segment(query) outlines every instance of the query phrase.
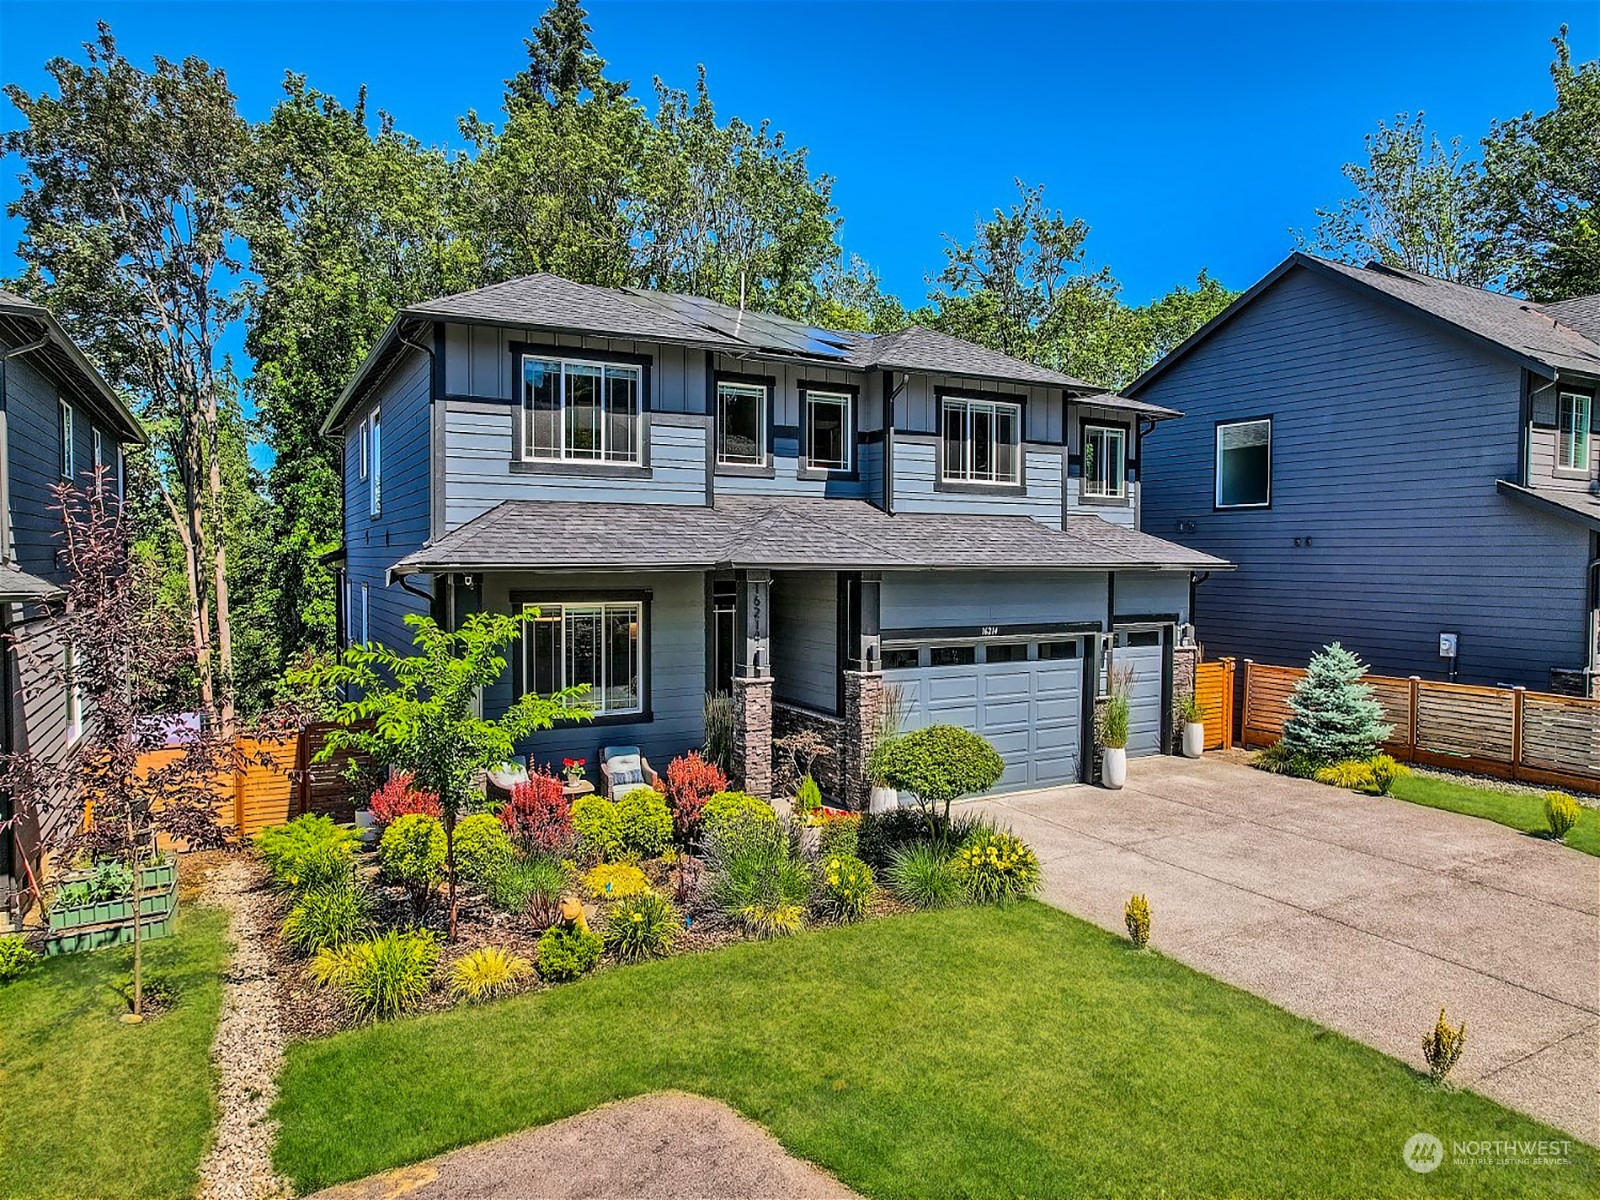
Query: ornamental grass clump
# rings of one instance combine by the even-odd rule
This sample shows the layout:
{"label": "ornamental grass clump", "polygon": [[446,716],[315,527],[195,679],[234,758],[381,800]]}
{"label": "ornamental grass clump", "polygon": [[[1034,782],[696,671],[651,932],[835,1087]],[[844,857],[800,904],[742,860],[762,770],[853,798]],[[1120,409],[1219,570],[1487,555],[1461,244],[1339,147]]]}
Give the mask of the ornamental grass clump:
{"label": "ornamental grass clump", "polygon": [[682,928],[682,919],[677,910],[667,899],[653,892],[644,892],[623,898],[610,912],[603,937],[606,947],[620,961],[629,962],[664,956],[669,953],[678,933]]}
{"label": "ornamental grass clump", "polygon": [[1151,910],[1147,898],[1142,894],[1133,894],[1125,905],[1125,923],[1130,940],[1136,949],[1142,950],[1148,947],[1151,928]]}
{"label": "ornamental grass clump", "polygon": [[313,973],[321,982],[339,988],[353,1014],[360,1020],[369,1021],[394,1017],[417,1006],[428,995],[440,952],[433,933],[426,931],[405,932],[391,931],[382,936],[319,953],[313,965]]}
{"label": "ornamental grass clump", "polygon": [[1458,1028],[1453,1029],[1447,1024],[1445,1010],[1442,1006],[1434,1029],[1423,1037],[1422,1046],[1424,1057],[1429,1069],[1430,1078],[1437,1085],[1444,1086],[1449,1074],[1459,1059],[1464,1047],[1466,1026],[1464,1020]]}
{"label": "ornamental grass clump", "polygon": [[777,824],[755,824],[735,828],[735,836],[713,840],[706,852],[707,875],[706,896],[712,905],[756,937],[773,937],[799,931],[814,883],[811,868],[788,831]]}
{"label": "ornamental grass clump", "polygon": [[1004,904],[1032,896],[1041,884],[1041,870],[1037,855],[1027,843],[1010,831],[980,825],[964,841],[953,857],[954,871],[968,898],[975,903]]}
{"label": "ornamental grass clump", "polygon": [[894,851],[885,875],[888,888],[896,898],[918,909],[928,910],[944,908],[958,903],[963,895],[963,883],[948,852],[938,844],[918,841]]}
{"label": "ornamental grass clump", "polygon": [[649,878],[636,866],[628,864],[607,864],[598,864],[585,873],[582,880],[583,891],[592,898],[616,900],[650,891]]}
{"label": "ornamental grass clump", "polygon": [[1282,741],[1288,754],[1300,756],[1320,766],[1354,760],[1365,762],[1377,754],[1383,741],[1392,733],[1392,726],[1383,722],[1383,707],[1375,698],[1371,686],[1363,682],[1367,668],[1356,655],[1335,641],[1312,656],[1304,674],[1285,701],[1291,713],[1283,727]]}
{"label": "ornamental grass clump", "polygon": [[538,925],[547,926],[557,919],[561,897],[571,888],[572,871],[553,855],[533,854],[508,861],[485,885],[486,896],[495,908],[510,913],[525,913]]}
{"label": "ornamental grass clump", "polygon": [[552,925],[539,939],[537,955],[537,968],[540,975],[549,982],[560,982],[578,978],[592,970],[598,962],[604,950],[604,942],[601,936],[580,925]]}
{"label": "ornamental grass clump", "polygon": [[1580,819],[1581,811],[1575,800],[1570,796],[1564,793],[1553,791],[1544,795],[1544,811],[1550,835],[1554,840],[1564,841],[1567,835]]}
{"label": "ornamental grass clump", "polygon": [[815,906],[821,916],[844,923],[859,921],[865,916],[875,885],[874,877],[870,867],[855,855],[844,853],[825,853],[819,856]]}
{"label": "ornamental grass clump", "polygon": [[471,1003],[479,1003],[505,995],[515,990],[518,984],[532,973],[532,964],[522,956],[498,947],[489,946],[475,949],[456,961],[450,969],[450,993],[456,1000]]}
{"label": "ornamental grass clump", "polygon": [[263,830],[255,837],[255,846],[267,865],[271,885],[280,892],[296,893],[342,882],[352,875],[354,854],[360,840],[353,830],[336,824],[327,816],[307,814],[284,825]]}
{"label": "ornamental grass clump", "polygon": [[373,925],[372,899],[369,893],[352,879],[303,892],[291,907],[280,929],[283,941],[303,954],[311,954],[323,949],[359,940],[371,933]]}

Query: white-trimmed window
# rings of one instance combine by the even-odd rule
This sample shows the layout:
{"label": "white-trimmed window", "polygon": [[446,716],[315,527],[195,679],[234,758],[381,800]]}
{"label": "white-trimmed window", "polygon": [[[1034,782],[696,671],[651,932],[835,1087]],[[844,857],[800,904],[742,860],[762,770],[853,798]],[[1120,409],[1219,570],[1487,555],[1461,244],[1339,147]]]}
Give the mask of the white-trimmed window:
{"label": "white-trimmed window", "polygon": [[368,587],[367,583],[361,583],[360,588],[360,600],[359,617],[360,643],[365,646],[369,640],[369,610]]}
{"label": "white-trimmed window", "polygon": [[644,602],[598,600],[578,602],[528,603],[525,609],[538,612],[524,634],[525,687],[547,696],[580,685],[588,685],[587,695],[574,702],[599,716],[640,713],[644,710],[643,659]]}
{"label": "white-trimmed window", "polygon": [[634,464],[640,462],[640,419],[643,385],[643,368],[636,365],[529,355],[522,358],[524,419],[523,458],[534,460]]}
{"label": "white-trimmed window", "polygon": [[1085,425],[1083,434],[1081,496],[1094,499],[1123,499],[1126,494],[1126,431],[1123,427]]}
{"label": "white-trimmed window", "polygon": [[821,471],[850,471],[852,467],[852,393],[806,389],[803,394],[803,411],[805,447],[805,465],[807,469]]}
{"label": "white-trimmed window", "polygon": [[1561,392],[1558,399],[1557,469],[1587,475],[1590,467],[1592,398],[1585,393]]}
{"label": "white-trimmed window", "polygon": [[941,477],[947,481],[978,484],[1013,485],[1020,483],[1020,463],[1021,405],[1016,403],[946,396],[942,402],[942,446]]}
{"label": "white-trimmed window", "polygon": [[75,644],[67,647],[66,730],[66,737],[68,744],[76,742],[83,733],[83,695],[80,677],[81,661]]}
{"label": "white-trimmed window", "polygon": [[717,461],[720,465],[765,467],[767,461],[767,437],[769,390],[765,384],[734,381],[718,381],[716,389],[717,401],[716,421]]}
{"label": "white-trimmed window", "polygon": [[364,482],[368,479],[369,471],[370,447],[370,424],[368,419],[363,419],[358,429],[358,467],[359,479]]}
{"label": "white-trimmed window", "polygon": [[75,475],[74,434],[74,409],[62,398],[59,402],[59,421],[61,441],[60,460],[60,477],[65,480],[72,480]]}
{"label": "white-trimmed window", "polygon": [[94,473],[94,487],[97,496],[103,497],[104,493],[103,480],[103,471],[105,467],[103,440],[103,436],[99,428],[92,428],[92,462]]}
{"label": "white-trimmed window", "polygon": [[382,457],[381,434],[381,410],[375,408],[368,419],[369,440],[369,464],[366,476],[369,494],[369,513],[373,516],[380,516],[382,500]]}
{"label": "white-trimmed window", "polygon": [[1215,501],[1216,508],[1263,508],[1271,506],[1271,456],[1272,422],[1270,417],[1244,421],[1220,423],[1216,426]]}

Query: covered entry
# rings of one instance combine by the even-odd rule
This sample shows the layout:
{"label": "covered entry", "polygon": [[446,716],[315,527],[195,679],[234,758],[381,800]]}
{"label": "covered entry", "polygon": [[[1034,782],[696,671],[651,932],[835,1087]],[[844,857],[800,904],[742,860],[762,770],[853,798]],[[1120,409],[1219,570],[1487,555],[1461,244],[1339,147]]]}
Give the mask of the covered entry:
{"label": "covered entry", "polygon": [[906,729],[936,724],[956,725],[979,733],[993,744],[1007,764],[997,790],[1018,790],[1080,781],[1084,722],[1084,646],[1079,636],[997,641],[929,642],[920,645],[886,644],[883,654],[885,683],[904,689]]}

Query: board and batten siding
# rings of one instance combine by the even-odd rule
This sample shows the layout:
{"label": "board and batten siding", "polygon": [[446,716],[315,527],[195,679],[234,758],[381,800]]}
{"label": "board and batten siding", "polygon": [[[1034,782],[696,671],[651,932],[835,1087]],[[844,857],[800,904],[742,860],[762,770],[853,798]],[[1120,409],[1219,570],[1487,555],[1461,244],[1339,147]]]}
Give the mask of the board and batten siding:
{"label": "board and batten siding", "polygon": [[942,490],[939,485],[939,457],[942,442],[936,436],[898,433],[892,439],[893,457],[894,508],[896,512],[960,512],[989,515],[1014,515],[1031,517],[1054,528],[1060,528],[1063,508],[1062,481],[1063,454],[1060,447],[1023,444],[1023,493],[997,486],[992,493],[977,486],[963,485],[960,490]]}
{"label": "board and batten siding", "polygon": [[1114,591],[1114,620],[1123,620],[1134,617],[1175,616],[1179,624],[1189,621],[1190,573],[1183,571],[1120,571],[1115,574]]}
{"label": "board and batten siding", "polygon": [[[386,586],[386,570],[401,558],[422,546],[429,536],[431,437],[431,364],[428,355],[410,350],[371,399],[353,412],[345,430],[344,509],[346,568],[351,585],[347,632],[352,640],[360,639],[361,586],[367,586],[367,637],[391,647],[409,647],[414,633],[403,621],[406,614],[427,614],[429,604],[397,583]],[[381,406],[381,512],[371,516],[367,481],[360,477],[360,428],[375,406]]]}
{"label": "board and batten siding", "polygon": [[[1213,574],[1197,590],[1195,624],[1209,656],[1229,654],[1300,667],[1320,645],[1339,639],[1383,674],[1444,678],[1446,664],[1437,656],[1440,631],[1459,632],[1461,681],[1547,687],[1549,668],[1582,666],[1588,534],[1577,526],[1535,513],[1497,494],[1496,479],[1517,477],[1521,379],[1517,367],[1504,358],[1305,269],[1292,270],[1138,395],[1186,414],[1158,426],[1143,446],[1143,529],[1237,563],[1237,571]],[[1271,509],[1213,511],[1215,422],[1273,416]]]}
{"label": "board and batten siding", "polygon": [[775,700],[835,715],[838,707],[839,655],[837,608],[837,575],[832,572],[775,572],[771,584],[771,650]]}

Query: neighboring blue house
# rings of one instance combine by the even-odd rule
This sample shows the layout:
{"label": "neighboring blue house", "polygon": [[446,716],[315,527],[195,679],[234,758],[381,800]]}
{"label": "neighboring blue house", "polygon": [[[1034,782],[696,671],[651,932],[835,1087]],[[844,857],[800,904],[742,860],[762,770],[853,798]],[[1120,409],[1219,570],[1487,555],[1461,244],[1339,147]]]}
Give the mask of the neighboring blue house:
{"label": "neighboring blue house", "polygon": [[466,612],[537,609],[506,679],[485,698],[491,712],[519,691],[589,684],[597,720],[541,734],[530,749],[536,762],[595,757],[601,744],[639,744],[659,768],[703,741],[706,693],[730,691],[737,711],[737,775],[753,792],[770,788],[773,738],[809,726],[835,749],[821,780],[836,800],[863,801],[861,762],[886,682],[906,689],[912,725],[945,720],[984,732],[1005,755],[1010,789],[1081,780],[1091,767],[1089,724],[1108,658],[1134,672],[1136,754],[1162,747],[1194,573],[1226,564],[1138,531],[1140,445],[1153,422],[1175,414],[920,327],[880,337],[826,331],[685,296],[591,287],[540,274],[411,307],[397,315],[326,421],[345,442],[344,632],[351,639],[406,643],[408,612],[457,623]]}
{"label": "neighboring blue house", "polygon": [[[1319,645],[1338,638],[1384,674],[1570,690],[1597,689],[1596,570],[1600,563],[1600,449],[1592,419],[1600,367],[1600,296],[1542,305],[1376,265],[1358,268],[1296,253],[1127,389],[1140,400],[1184,410],[1146,442],[1143,459],[1145,528],[1238,564],[1236,572],[1208,579],[1196,594],[1206,653],[1246,656],[1273,664],[1302,665]],[[1453,639],[1456,658],[1440,655]]]}
{"label": "neighboring blue house", "polygon": [[[58,762],[91,717],[71,690],[54,685],[53,675],[69,652],[44,605],[59,594],[66,575],[59,561],[61,521],[53,488],[67,479],[87,488],[98,478],[120,498],[123,481],[122,446],[144,441],[138,421],[44,308],[11,293],[0,291],[0,640],[6,677],[0,751],[35,754],[43,763]],[[82,811],[67,773],[61,773],[58,796],[40,811],[22,813],[8,835],[0,836],[0,909],[14,918],[40,868],[42,843],[52,839],[62,823],[78,821]],[[10,798],[0,792],[0,820],[11,816]]]}

